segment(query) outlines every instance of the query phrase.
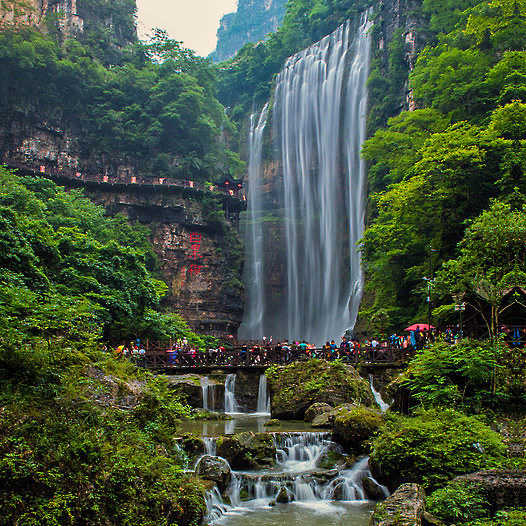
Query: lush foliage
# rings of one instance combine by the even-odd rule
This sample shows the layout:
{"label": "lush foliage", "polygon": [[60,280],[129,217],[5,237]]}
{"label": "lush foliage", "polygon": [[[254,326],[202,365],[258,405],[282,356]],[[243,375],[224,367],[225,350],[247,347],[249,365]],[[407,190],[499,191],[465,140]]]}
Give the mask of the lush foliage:
{"label": "lush foliage", "polygon": [[289,0],[282,26],[263,42],[247,44],[231,59],[221,64],[219,74],[218,95],[221,102],[230,108],[230,114],[233,120],[240,120],[247,115],[255,101],[261,103],[269,99],[273,76],[279,72],[288,57],[322,38],[348,19],[356,19],[358,15],[370,5],[370,0]]}
{"label": "lush foliage", "polygon": [[[361,312],[369,320],[381,309],[389,327],[398,327],[425,315],[426,285],[422,278],[440,267],[443,262],[460,255],[459,261],[449,263],[449,286],[435,291],[448,304],[447,294],[458,292],[459,285],[487,319],[491,334],[495,334],[499,311],[510,305],[501,301],[513,285],[524,282],[519,271],[524,243],[520,227],[523,221],[521,208],[526,198],[524,104],[526,89],[524,51],[526,44],[523,30],[525,3],[499,1],[454,3],[464,11],[452,10],[449,2],[424,1],[424,14],[430,15],[431,43],[420,54],[409,80],[419,109],[390,119],[386,128],[380,129],[364,145],[364,156],[371,163],[370,177],[373,190],[370,225],[364,236],[363,251],[370,289],[375,303]],[[487,232],[504,228],[499,247],[491,245],[494,240],[489,234],[475,243],[473,230],[469,230],[459,248],[468,220],[475,220],[477,231],[484,223]],[[484,259],[461,281],[453,266],[462,273],[481,254],[482,247],[488,251]],[[373,70],[370,82],[373,95],[377,81]],[[481,291],[487,283],[493,288],[489,294]],[[492,252],[496,258],[490,263],[487,259]],[[380,82],[377,89],[385,93]],[[501,201],[492,205],[491,198]],[[507,219],[511,209],[515,215]]]}
{"label": "lush foliage", "polygon": [[[183,472],[187,462],[186,456],[174,443],[173,437],[181,417],[188,415],[189,409],[180,403],[163,381],[138,372],[128,362],[106,357],[86,342],[66,347],[59,345],[52,356],[45,344],[35,342],[28,348],[9,348],[0,339],[0,396],[2,407],[0,422],[0,503],[2,509],[1,524],[39,525],[122,524],[139,526],[176,524],[185,525],[199,525],[205,511],[203,489],[198,481]],[[128,410],[124,411],[117,407],[127,404]]]}
{"label": "lush foliage", "polygon": [[456,476],[486,468],[503,457],[505,450],[502,437],[492,430],[476,417],[469,417],[452,410],[432,409],[427,411],[421,410],[413,417],[393,416],[372,441],[371,462],[381,470],[381,477],[392,487],[396,487],[399,482],[417,482],[427,490],[437,489]]}
{"label": "lush foliage", "polygon": [[[519,366],[519,372],[524,366],[524,357],[519,350],[512,351],[501,343],[465,339],[453,346],[445,342],[440,341],[418,352],[405,372],[397,379],[397,383],[409,389],[412,396],[416,401],[426,407],[443,406],[454,406],[474,411],[493,406],[498,407],[503,404],[522,403],[525,396],[524,389],[515,390],[513,382],[515,367]],[[513,358],[520,358],[518,365]]]}
{"label": "lush foliage", "polygon": [[487,503],[475,485],[454,481],[443,488],[436,491],[429,496],[426,501],[426,509],[432,514],[438,518],[448,523],[464,523],[477,518],[486,517],[489,513],[488,505]]}
{"label": "lush foliage", "polygon": [[0,282],[0,330],[3,343],[17,348],[38,339],[50,343],[60,336],[62,343],[94,340],[102,335],[117,341],[138,337],[161,339],[184,334],[191,339],[197,339],[177,315],[164,315],[157,311],[159,302],[167,290],[167,285],[156,277],[156,258],[147,240],[148,230],[140,227],[131,228],[123,217],[107,218],[102,207],[95,206],[78,191],[67,192],[46,179],[20,178],[0,167]]}
{"label": "lush foliage", "polygon": [[88,140],[91,148],[100,154],[106,153],[115,158],[130,157],[140,172],[146,175],[167,175],[213,180],[219,169],[238,173],[242,166],[237,155],[226,149],[224,142],[218,140],[219,133],[233,129],[215,95],[215,73],[209,61],[196,56],[177,42],[168,39],[165,33],[157,31],[148,45],[136,43],[122,49],[120,62],[108,66],[93,49],[101,42],[87,37],[83,44],[73,39],[62,41],[51,33],[43,34],[33,28],[8,28],[0,34],[0,56],[3,60],[0,75],[0,110],[36,117],[60,128],[69,128]]}

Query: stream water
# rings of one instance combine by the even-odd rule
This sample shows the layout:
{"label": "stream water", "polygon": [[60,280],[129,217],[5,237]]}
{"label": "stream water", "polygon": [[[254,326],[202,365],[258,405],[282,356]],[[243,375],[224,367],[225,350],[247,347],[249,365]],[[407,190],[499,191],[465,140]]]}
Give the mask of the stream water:
{"label": "stream water", "polygon": [[[367,499],[362,483],[364,477],[371,477],[366,456],[349,468],[323,469],[319,467],[321,461],[329,451],[341,452],[339,446],[332,441],[330,433],[316,432],[284,432],[272,434],[277,450],[275,467],[256,471],[235,471],[225,497],[221,496],[217,488],[207,496],[208,518],[209,524],[234,525],[258,524],[269,526],[284,522],[314,524],[321,520],[330,525],[366,526],[375,503]],[[213,439],[208,439],[206,447],[208,452],[214,453]],[[287,503],[277,503],[280,495],[286,495]],[[389,495],[387,489],[383,488],[385,495]]]}
{"label": "stream water", "polygon": [[[235,394],[236,374],[229,374],[225,380],[224,410],[231,418],[226,420],[184,422],[182,432],[198,433],[203,439],[206,455],[216,456],[217,452],[217,437],[222,434],[231,434],[246,431],[271,433],[276,449],[275,465],[271,468],[248,471],[233,471],[230,486],[222,496],[216,487],[207,494],[208,524],[230,526],[245,526],[249,525],[272,526],[285,523],[317,526],[321,519],[327,526],[367,526],[374,504],[368,498],[362,482],[365,477],[372,479],[367,457],[360,459],[351,466],[344,461],[331,469],[326,468],[326,460],[332,454],[345,457],[340,446],[332,441],[332,433],[315,429],[307,422],[282,421],[278,432],[264,427],[270,416],[270,403],[265,374],[259,378],[257,406],[253,412],[243,413]],[[215,406],[214,390],[205,377],[201,383],[204,408]],[[372,374],[369,378],[374,397],[383,412],[389,407],[375,389]],[[381,486],[384,496],[388,495],[387,489]]]}

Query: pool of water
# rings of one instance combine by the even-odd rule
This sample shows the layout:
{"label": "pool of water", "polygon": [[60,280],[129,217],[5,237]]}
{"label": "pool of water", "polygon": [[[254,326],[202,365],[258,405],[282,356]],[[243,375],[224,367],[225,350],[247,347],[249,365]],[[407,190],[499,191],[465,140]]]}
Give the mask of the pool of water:
{"label": "pool of water", "polygon": [[374,503],[368,502],[330,502],[308,502],[284,504],[279,504],[274,507],[254,504],[252,508],[235,508],[213,522],[214,525],[229,526],[280,526],[284,525],[291,526],[320,526],[321,522],[325,526],[367,526],[374,508]]}
{"label": "pool of water", "polygon": [[181,432],[198,434],[204,437],[211,436],[216,436],[222,434],[233,434],[247,431],[258,432],[291,432],[314,431],[322,431],[322,430],[314,428],[309,423],[302,421],[281,421],[281,426],[277,427],[265,427],[264,425],[271,417],[267,414],[232,414],[232,420],[188,421],[183,421],[181,427]]}

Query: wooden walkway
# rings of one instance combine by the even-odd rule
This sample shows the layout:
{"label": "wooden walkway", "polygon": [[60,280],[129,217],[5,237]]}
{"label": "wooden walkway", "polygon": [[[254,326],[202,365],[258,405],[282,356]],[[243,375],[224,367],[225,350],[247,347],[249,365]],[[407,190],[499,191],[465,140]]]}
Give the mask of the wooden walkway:
{"label": "wooden walkway", "polygon": [[172,374],[189,371],[221,369],[248,369],[260,370],[276,365],[286,365],[299,361],[306,361],[313,358],[322,359],[333,361],[339,359],[342,363],[356,366],[375,367],[400,367],[414,356],[414,351],[410,349],[402,349],[391,347],[361,348],[344,352],[339,351],[332,354],[323,349],[311,349],[305,350],[294,348],[287,350],[270,348],[252,349],[239,348],[220,351],[195,352],[173,349],[168,343],[165,350],[154,349],[160,345],[156,342],[148,342],[149,349],[142,355],[132,355],[132,360],[139,366],[154,370],[161,370]]}

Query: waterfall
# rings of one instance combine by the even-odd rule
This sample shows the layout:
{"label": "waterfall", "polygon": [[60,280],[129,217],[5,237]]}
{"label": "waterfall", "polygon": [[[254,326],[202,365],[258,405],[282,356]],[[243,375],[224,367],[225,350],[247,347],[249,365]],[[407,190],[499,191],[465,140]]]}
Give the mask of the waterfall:
{"label": "waterfall", "polygon": [[[341,501],[362,502],[368,500],[361,483],[364,477],[372,477],[368,466],[369,458],[365,457],[357,462],[349,469],[340,469],[324,470],[317,467],[317,463],[327,451],[342,451],[332,440],[330,433],[303,432],[305,433],[277,433],[273,435],[277,451],[276,470],[260,474],[252,472],[237,472],[232,474],[232,481],[227,493],[232,505],[228,507],[224,504],[217,491],[210,492],[207,497],[209,516],[213,519],[230,511],[237,513],[243,510],[248,510],[271,504],[284,489],[292,502],[303,503],[328,503],[332,501]],[[390,496],[386,487],[380,485],[385,497]]]}
{"label": "waterfall", "polygon": [[267,102],[259,114],[256,112],[251,115],[250,121],[249,144],[248,189],[248,209],[250,222],[246,237],[246,251],[245,278],[247,298],[243,323],[239,330],[253,339],[261,339],[264,334],[263,326],[265,305],[264,296],[264,263],[263,230],[262,220],[263,212],[262,185],[262,167],[261,160],[262,156],[263,136],[267,121],[269,106]]}
{"label": "waterfall", "polygon": [[380,408],[381,412],[386,412],[389,408],[389,404],[386,403],[383,399],[380,393],[376,390],[374,385],[373,380],[374,379],[372,374],[369,374],[370,387],[373,395],[376,402]]}
{"label": "waterfall", "polygon": [[[252,123],[249,179],[251,207],[252,229],[247,229],[247,244],[251,253],[248,265],[252,269],[247,289],[248,299],[246,315],[241,331],[242,337],[261,337],[263,331],[290,339],[306,339],[318,344],[340,337],[345,331],[353,328],[362,294],[363,277],[357,243],[363,234],[365,205],[365,165],[359,153],[366,136],[367,82],[369,71],[371,41],[368,34],[372,24],[367,13],[363,13],[356,30],[349,21],[312,46],[289,58],[276,80],[273,111],[274,138],[282,171],[285,242],[283,249],[287,270],[286,296],[281,299],[282,312],[270,312],[269,306],[264,304],[265,290],[254,277],[261,276],[264,258],[261,222],[257,222],[257,211],[263,208],[261,187],[261,139],[268,108],[263,109],[256,128]],[[267,282],[269,272],[265,271]]]}
{"label": "waterfall", "polygon": [[365,137],[367,93],[366,86],[370,59],[369,16],[364,14],[354,39],[349,21],[316,44],[289,59],[278,76],[275,97],[274,122],[280,146],[283,171],[288,291],[287,300],[288,338],[305,338],[319,344],[340,336],[354,325],[362,290],[362,271],[356,244],[363,234],[364,212],[365,165],[360,156],[360,150]]}
{"label": "waterfall", "polygon": [[[215,384],[208,379],[208,377],[201,377],[200,380],[201,389],[202,391],[203,409],[208,410],[215,410]],[[211,403],[209,406],[209,399]]]}
{"label": "waterfall", "polygon": [[270,398],[267,393],[267,378],[265,374],[260,375],[259,384],[257,406],[257,410],[255,411],[259,414],[266,414],[270,415]]}
{"label": "waterfall", "polygon": [[225,398],[224,402],[225,408],[225,413],[239,413],[239,407],[236,401],[235,396],[235,390],[236,374],[228,374],[225,381]]}

